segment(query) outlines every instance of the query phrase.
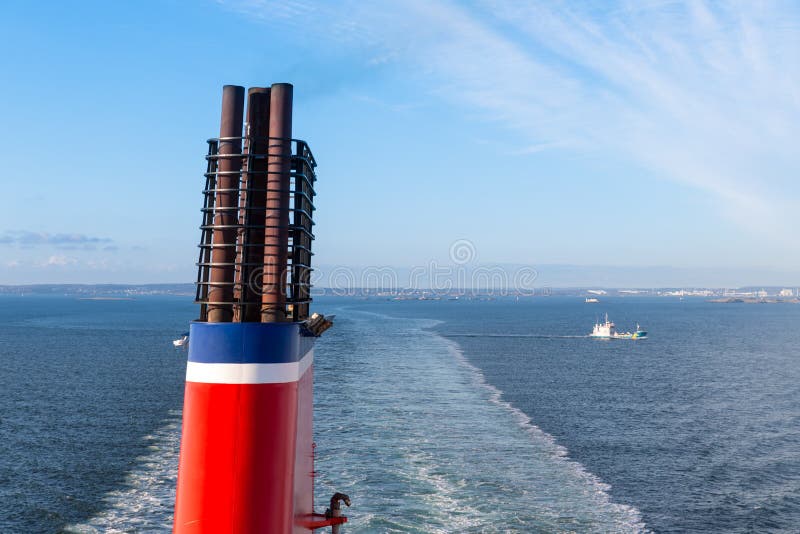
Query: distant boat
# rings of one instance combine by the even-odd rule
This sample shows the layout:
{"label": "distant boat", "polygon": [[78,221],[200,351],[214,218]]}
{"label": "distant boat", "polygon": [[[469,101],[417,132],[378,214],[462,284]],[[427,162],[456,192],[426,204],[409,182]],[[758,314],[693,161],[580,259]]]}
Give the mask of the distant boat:
{"label": "distant boat", "polygon": [[585,303],[599,303],[599,300],[596,298],[591,298],[591,297],[585,299]]}
{"label": "distant boat", "polygon": [[605,339],[643,339],[647,337],[647,332],[641,329],[638,323],[637,323],[635,332],[627,332],[621,333],[616,331],[615,324],[608,319],[608,315],[606,314],[604,323],[597,322],[594,327],[590,337]]}
{"label": "distant boat", "polygon": [[189,332],[185,332],[182,336],[181,338],[172,341],[174,347],[183,347],[187,345],[188,345],[189,339]]}

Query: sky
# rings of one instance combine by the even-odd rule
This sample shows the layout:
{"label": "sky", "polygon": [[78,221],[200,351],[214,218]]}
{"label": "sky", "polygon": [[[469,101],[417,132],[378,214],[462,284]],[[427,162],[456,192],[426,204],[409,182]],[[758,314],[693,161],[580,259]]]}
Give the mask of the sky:
{"label": "sky", "polygon": [[594,266],[600,280],[603,267],[653,269],[650,285],[661,285],[656,273],[672,268],[683,285],[713,285],[715,269],[725,273],[725,285],[800,284],[800,149],[800,4],[793,1],[672,1],[562,2],[474,1],[334,2],[245,0],[32,2],[12,0],[0,4],[0,37],[7,52],[0,56],[0,178],[4,199],[0,217],[0,284],[185,282],[194,280],[207,138],[218,135],[221,85],[263,86],[280,81],[295,84],[294,135],[309,142],[318,162],[315,262],[328,266],[412,266],[451,262],[453,243],[468,242],[473,264]]}

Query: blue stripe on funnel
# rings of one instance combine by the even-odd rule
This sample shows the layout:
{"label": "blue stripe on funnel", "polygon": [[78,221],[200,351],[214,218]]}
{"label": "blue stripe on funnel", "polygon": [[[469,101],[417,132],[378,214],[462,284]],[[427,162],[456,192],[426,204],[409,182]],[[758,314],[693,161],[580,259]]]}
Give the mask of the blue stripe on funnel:
{"label": "blue stripe on funnel", "polygon": [[299,361],[313,346],[314,338],[300,335],[300,323],[215,323],[195,322],[190,325],[189,361],[203,363],[287,363]]}

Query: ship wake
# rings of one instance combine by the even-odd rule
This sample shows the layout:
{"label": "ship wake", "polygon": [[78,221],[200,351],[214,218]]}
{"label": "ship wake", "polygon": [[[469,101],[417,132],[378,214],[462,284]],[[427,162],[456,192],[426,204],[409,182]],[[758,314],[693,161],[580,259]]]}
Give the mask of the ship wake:
{"label": "ship wake", "polygon": [[[528,416],[503,399],[502,392],[487,382],[481,370],[468,362],[457,343],[431,331],[436,321],[390,317],[348,309],[337,325],[336,335],[320,342],[318,363],[318,412],[316,431],[318,450],[318,495],[327,495],[336,488],[354,497],[354,508],[349,511],[348,532],[497,532],[518,531],[567,532],[644,532],[648,531],[637,508],[613,502],[606,484],[568,456],[568,451],[530,421]],[[327,381],[322,376],[335,376],[339,368],[347,369],[347,380]],[[336,412],[343,403],[353,407],[352,411]]]}

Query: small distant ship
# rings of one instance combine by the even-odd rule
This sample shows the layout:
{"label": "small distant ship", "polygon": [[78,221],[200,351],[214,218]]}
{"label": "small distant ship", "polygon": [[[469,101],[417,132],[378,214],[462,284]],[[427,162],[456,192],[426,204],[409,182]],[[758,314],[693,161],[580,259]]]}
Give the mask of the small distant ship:
{"label": "small distant ship", "polygon": [[608,319],[608,314],[605,314],[605,322],[595,324],[590,337],[606,339],[643,339],[647,337],[647,332],[641,329],[638,323],[637,323],[635,332],[617,332],[615,324]]}
{"label": "small distant ship", "polygon": [[600,301],[596,298],[591,297],[587,297],[585,300],[585,303],[599,303]]}

